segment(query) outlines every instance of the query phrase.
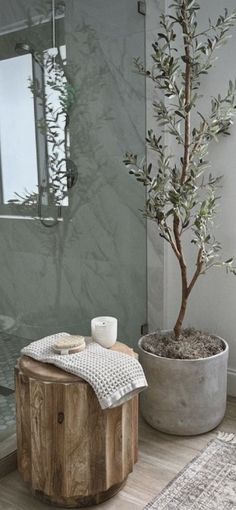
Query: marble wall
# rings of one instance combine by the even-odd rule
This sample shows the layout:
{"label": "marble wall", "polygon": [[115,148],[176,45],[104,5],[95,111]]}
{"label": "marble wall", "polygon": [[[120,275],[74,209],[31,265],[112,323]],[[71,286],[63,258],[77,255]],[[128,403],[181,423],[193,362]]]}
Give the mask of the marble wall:
{"label": "marble wall", "polygon": [[46,228],[37,220],[0,218],[1,243],[0,250],[0,314],[14,317],[16,333],[32,338],[62,330],[74,333],[88,334],[90,330],[90,318],[99,315],[113,315],[119,318],[119,339],[134,345],[140,334],[140,325],[146,322],[146,225],[139,210],[143,206],[144,191],[128,173],[122,162],[125,151],[144,153],[145,124],[145,80],[133,72],[132,62],[134,55],[144,57],[144,17],[137,13],[137,0],[98,0],[66,0],[66,37],[68,60],[74,66],[73,77],[77,92],[77,106],[73,116],[71,135],[73,157],[78,169],[78,182],[71,192],[69,208],[63,222],[52,228]]}
{"label": "marble wall", "polygon": [[8,33],[14,30],[18,29],[25,28],[26,24],[27,12],[32,6],[32,4],[36,4],[37,0],[10,0],[7,2],[4,0],[0,0],[0,9],[1,13],[0,26],[0,34]]}

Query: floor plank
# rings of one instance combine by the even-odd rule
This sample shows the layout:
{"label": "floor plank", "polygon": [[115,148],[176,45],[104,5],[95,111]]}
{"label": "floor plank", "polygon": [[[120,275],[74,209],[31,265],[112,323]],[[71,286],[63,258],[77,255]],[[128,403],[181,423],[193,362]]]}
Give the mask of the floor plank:
{"label": "floor plank", "polygon": [[[190,461],[206,446],[209,441],[217,435],[217,429],[211,432],[198,437],[180,437],[172,436],[157,432],[148,425],[141,418],[140,423],[139,460],[135,467],[134,472],[130,475],[124,488],[114,498],[98,506],[99,510],[142,510],[148,501],[158,494],[178,473],[186,464]],[[27,487],[21,480],[16,471],[0,479],[0,510],[50,510],[53,508],[44,504],[32,497]],[[223,431],[236,433],[236,399],[230,398],[228,402],[226,415],[224,420],[218,429]]]}

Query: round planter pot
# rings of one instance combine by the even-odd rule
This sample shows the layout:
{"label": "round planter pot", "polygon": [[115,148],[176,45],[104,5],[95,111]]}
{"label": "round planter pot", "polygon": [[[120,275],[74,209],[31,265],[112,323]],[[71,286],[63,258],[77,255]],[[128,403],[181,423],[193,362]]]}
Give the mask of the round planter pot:
{"label": "round planter pot", "polygon": [[[150,335],[146,335],[139,340],[139,359],[144,371],[149,385],[148,389],[141,393],[140,400],[141,413],[147,422],[154,428],[163,432],[178,435],[195,435],[204,433],[216,427],[222,420],[225,414],[227,393],[227,379],[228,345],[225,340],[221,339],[225,347],[224,351],[211,357],[194,360],[183,360],[166,358],[151,354],[142,348],[143,339]],[[213,334],[212,338],[220,338]]]}

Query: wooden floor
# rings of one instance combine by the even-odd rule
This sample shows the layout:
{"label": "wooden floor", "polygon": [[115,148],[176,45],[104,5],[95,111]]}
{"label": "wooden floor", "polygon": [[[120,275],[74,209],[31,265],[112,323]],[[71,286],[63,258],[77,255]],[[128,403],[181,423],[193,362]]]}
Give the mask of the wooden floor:
{"label": "wooden floor", "polygon": [[[195,457],[202,448],[213,438],[217,436],[217,430],[201,436],[191,438],[170,436],[157,432],[141,420],[140,427],[140,446],[139,459],[123,490],[110,500],[94,508],[99,508],[99,510],[142,510],[147,503],[164,488],[169,481],[174,478],[177,474],[189,461]],[[17,472],[13,472],[0,480],[0,510],[48,510],[53,508],[41,503],[31,496],[27,488],[22,482]],[[229,398],[226,416],[219,428],[219,430],[236,433],[236,399]]]}

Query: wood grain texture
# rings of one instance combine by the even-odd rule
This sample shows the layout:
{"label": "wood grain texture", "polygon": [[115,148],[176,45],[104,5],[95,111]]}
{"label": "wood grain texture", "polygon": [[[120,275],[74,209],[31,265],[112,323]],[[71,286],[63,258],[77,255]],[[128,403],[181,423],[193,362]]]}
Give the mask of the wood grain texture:
{"label": "wood grain texture", "polygon": [[[144,506],[166,486],[180,471],[185,465],[189,462],[207,445],[209,441],[217,436],[217,430],[208,433],[197,437],[181,437],[171,436],[157,431],[153,429],[141,419],[139,431],[139,462],[135,465],[134,470],[129,476],[125,485],[114,497],[99,506],[99,510],[143,510]],[[32,496],[26,484],[23,483],[19,475],[16,471],[0,479],[0,510],[52,510],[51,506],[47,504],[43,504]],[[223,431],[236,433],[236,399],[230,398],[228,402],[226,415],[224,420],[218,429]]]}
{"label": "wood grain texture", "polygon": [[[17,430],[18,462],[18,469],[24,481],[28,482],[34,494],[45,501],[65,507],[85,506],[98,503],[110,497],[120,489],[137,459],[137,444],[138,440],[137,421],[138,396],[113,409],[102,410],[91,386],[83,380],[50,365],[45,365],[23,356],[19,361],[16,370]],[[133,356],[135,352],[122,344],[118,344],[115,349]]]}
{"label": "wood grain texture", "polygon": [[132,399],[133,413],[132,421],[133,423],[132,439],[133,445],[133,450],[134,458],[133,460],[135,464],[138,460],[138,441],[139,421],[139,397],[137,396]]}

